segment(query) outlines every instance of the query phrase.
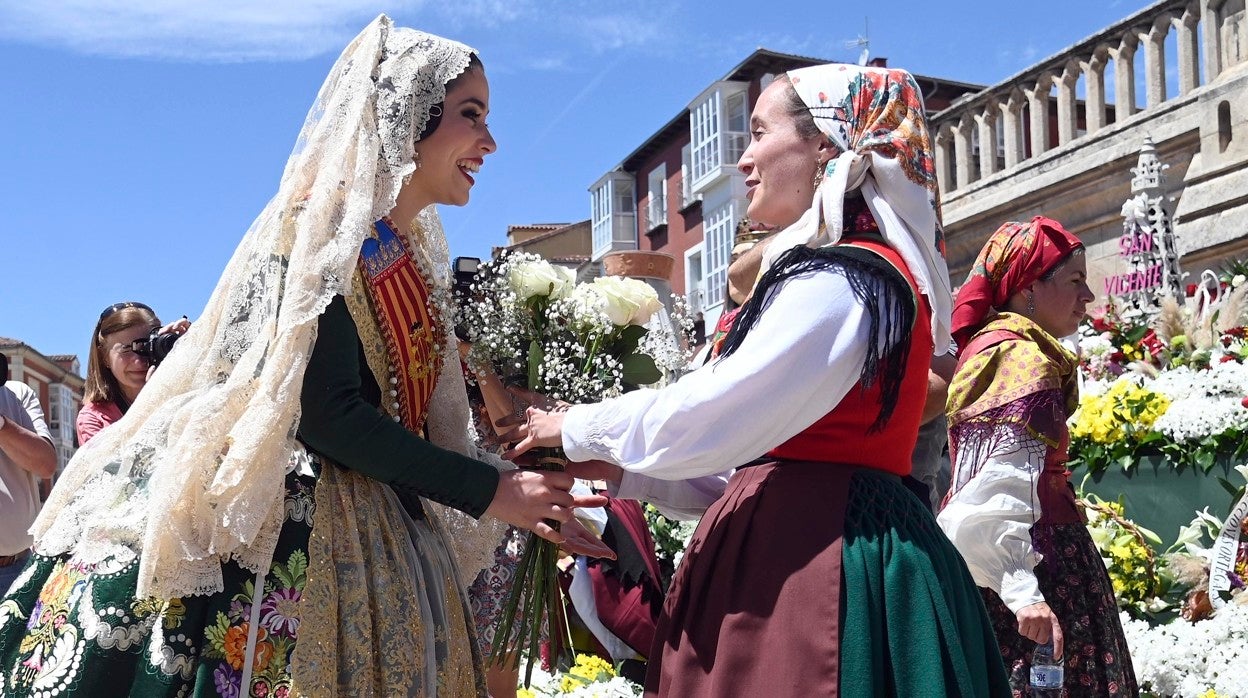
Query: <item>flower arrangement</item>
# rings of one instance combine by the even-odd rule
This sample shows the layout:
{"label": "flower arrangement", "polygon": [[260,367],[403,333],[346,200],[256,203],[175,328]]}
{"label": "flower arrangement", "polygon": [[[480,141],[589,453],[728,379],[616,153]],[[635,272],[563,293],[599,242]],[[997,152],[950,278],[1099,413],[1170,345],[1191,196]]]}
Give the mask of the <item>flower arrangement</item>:
{"label": "flower arrangement", "polygon": [[538,669],[533,681],[525,687],[518,688],[518,698],[634,698],[642,694],[641,687],[616,674],[611,665],[597,656],[578,654],[572,667],[562,674],[550,674]]}
{"label": "flower arrangement", "polygon": [[1163,625],[1154,626],[1123,613],[1122,623],[1137,678],[1147,695],[1170,696],[1189,698],[1248,696],[1248,671],[1243,670],[1248,661],[1248,606],[1234,605],[1224,609],[1211,619],[1194,624],[1181,620]]}
{"label": "flower arrangement", "polygon": [[1158,573],[1163,564],[1151,547],[1160,544],[1161,540],[1157,535],[1126,518],[1122,502],[1107,501],[1090,493],[1084,493],[1079,500],[1087,517],[1087,528],[1105,563],[1119,606],[1132,610],[1137,615],[1156,613],[1170,606],[1163,599],[1169,590],[1172,579]]}
{"label": "flower arrangement", "polygon": [[1248,326],[1244,325],[1248,308],[1248,285],[1236,274],[1224,288],[1210,272],[1185,305],[1172,298],[1163,298],[1158,315],[1147,324],[1141,314],[1129,317],[1118,314],[1112,301],[1103,315],[1083,325],[1079,342],[1083,382],[1080,405],[1071,422],[1071,466],[1083,465],[1094,471],[1116,464],[1129,470],[1144,455],[1162,455],[1177,468],[1193,466],[1208,471],[1220,457],[1241,458],[1248,454],[1248,364]]}
{"label": "flower arrangement", "polygon": [[[1241,668],[1248,659],[1248,598],[1243,579],[1248,569],[1248,518],[1240,522],[1239,536],[1228,539],[1235,558],[1228,564],[1214,565],[1219,537],[1227,537],[1227,527],[1206,508],[1181,530],[1177,541],[1163,554],[1152,549],[1159,542],[1155,535],[1129,521],[1120,503],[1103,501],[1093,495],[1083,497],[1089,530],[1104,559],[1122,611],[1122,622],[1137,677],[1146,696],[1248,696],[1248,673]],[[1213,571],[1223,569],[1230,584],[1229,603],[1214,603],[1215,586],[1210,578]],[[1248,482],[1248,464],[1234,469]],[[1238,499],[1240,513],[1248,500]]]}
{"label": "flower arrangement", "polygon": [[[669,323],[650,323],[663,306],[656,292],[643,281],[619,277],[601,277],[578,285],[572,272],[529,254],[511,254],[481,266],[470,289],[470,301],[460,305],[460,324],[472,345],[467,359],[478,375],[487,370],[502,376],[503,380],[560,401],[594,402],[640,386],[655,383],[682,368],[689,359],[677,329]],[[562,592],[557,580],[558,546],[530,533],[502,614],[497,636],[508,639],[518,627],[517,643],[496,642],[490,662],[518,667],[521,655],[528,654],[525,683],[530,681],[544,623],[550,630],[551,656],[560,657],[569,645]],[[548,450],[538,454],[538,468],[562,470],[561,454]]]}

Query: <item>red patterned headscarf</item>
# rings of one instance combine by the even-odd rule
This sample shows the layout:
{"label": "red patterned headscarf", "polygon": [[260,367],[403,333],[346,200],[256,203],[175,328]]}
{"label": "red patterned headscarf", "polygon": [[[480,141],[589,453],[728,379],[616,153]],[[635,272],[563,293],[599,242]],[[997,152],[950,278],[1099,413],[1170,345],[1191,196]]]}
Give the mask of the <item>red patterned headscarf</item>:
{"label": "red patterned headscarf", "polygon": [[1083,247],[1083,243],[1055,220],[1038,216],[1027,222],[1006,222],[991,236],[982,249],[965,283],[958,292],[952,315],[952,334],[959,347],[965,347],[974,334],[988,319],[994,309],[1002,308],[1011,296],[1038,280],[1075,250]]}

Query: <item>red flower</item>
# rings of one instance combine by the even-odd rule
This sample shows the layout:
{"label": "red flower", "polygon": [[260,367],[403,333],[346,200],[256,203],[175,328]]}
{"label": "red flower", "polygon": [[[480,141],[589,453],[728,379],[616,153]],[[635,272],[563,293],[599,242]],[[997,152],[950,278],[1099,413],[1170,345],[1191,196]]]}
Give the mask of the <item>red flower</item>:
{"label": "red flower", "polygon": [[1109,360],[1113,362],[1118,363],[1122,362],[1126,360],[1125,354],[1120,351],[1116,351],[1109,355]]}
{"label": "red flower", "polygon": [[1098,332],[1106,332],[1112,330],[1112,325],[1102,317],[1097,317],[1092,319],[1092,327]]}
{"label": "red flower", "polygon": [[1158,338],[1154,330],[1149,329],[1139,342],[1139,346],[1147,350],[1152,357],[1156,358],[1164,351],[1164,347],[1162,343]]}
{"label": "red flower", "polygon": [[1220,357],[1220,363],[1225,363],[1235,361],[1237,357],[1227,354],[1225,354]]}
{"label": "red flower", "polygon": [[1241,405],[1246,408],[1248,408],[1248,397],[1246,397],[1241,400]]}
{"label": "red flower", "polygon": [[1198,284],[1193,283],[1186,285],[1186,296],[1191,297],[1195,296],[1198,288]]}

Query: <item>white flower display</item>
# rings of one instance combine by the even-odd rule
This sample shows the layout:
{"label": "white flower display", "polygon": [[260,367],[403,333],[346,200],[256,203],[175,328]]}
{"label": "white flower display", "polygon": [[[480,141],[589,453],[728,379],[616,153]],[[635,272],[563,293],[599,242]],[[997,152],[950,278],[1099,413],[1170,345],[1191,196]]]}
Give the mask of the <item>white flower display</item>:
{"label": "white flower display", "polygon": [[522,259],[511,265],[508,271],[508,282],[521,301],[526,301],[535,296],[548,296],[555,300],[565,297],[572,289],[575,283],[575,274],[567,268],[556,266],[540,258]]}
{"label": "white flower display", "polygon": [[606,301],[604,310],[612,323],[617,326],[645,325],[662,306],[656,291],[643,281],[622,277],[601,277],[594,280],[591,288],[602,294]]}
{"label": "white flower display", "polygon": [[1122,623],[1137,678],[1143,688],[1156,695],[1184,698],[1200,698],[1214,691],[1220,696],[1248,696],[1248,634],[1248,606],[1232,603],[1211,618],[1194,624],[1180,621],[1154,627],[1125,613],[1121,614]]}

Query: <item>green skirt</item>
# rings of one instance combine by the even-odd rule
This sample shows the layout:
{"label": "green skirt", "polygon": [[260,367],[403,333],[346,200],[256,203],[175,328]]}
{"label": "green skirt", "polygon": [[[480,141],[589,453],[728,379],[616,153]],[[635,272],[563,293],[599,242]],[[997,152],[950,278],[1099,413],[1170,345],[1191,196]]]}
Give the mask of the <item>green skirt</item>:
{"label": "green skirt", "polygon": [[1009,687],[988,615],[964,562],[937,525],[929,509],[892,474],[837,464],[779,461],[737,470],[724,494],[702,518],[671,587],[657,631],[646,683],[647,695],[672,696],[933,696],[1010,696]]}
{"label": "green skirt", "polygon": [[337,466],[325,465],[315,475],[291,473],[286,480],[285,518],[269,572],[259,576],[230,561],[222,566],[224,590],[215,594],[166,600],[136,598],[139,556],[84,564],[67,555],[51,557],[35,553],[0,605],[0,696],[128,695],[157,697],[244,696],[483,695],[484,689],[459,579],[442,534],[430,521],[410,518],[389,487]]}

